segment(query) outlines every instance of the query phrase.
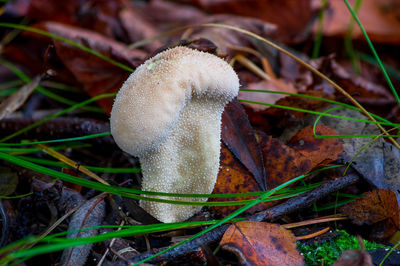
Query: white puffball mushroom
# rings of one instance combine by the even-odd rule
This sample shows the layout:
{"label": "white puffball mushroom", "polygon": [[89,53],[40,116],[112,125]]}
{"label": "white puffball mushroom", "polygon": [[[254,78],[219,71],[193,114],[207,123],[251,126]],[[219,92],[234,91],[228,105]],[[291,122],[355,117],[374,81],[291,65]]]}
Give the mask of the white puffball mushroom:
{"label": "white puffball mushroom", "polygon": [[[239,82],[238,78],[232,67],[219,57],[185,47],[177,47],[160,53],[143,63],[124,83],[117,95],[111,113],[111,132],[118,146],[127,153],[139,157],[143,173],[142,190],[175,193],[211,193],[215,184],[219,168],[221,124],[221,116],[225,105],[238,94]],[[141,200],[140,204],[147,212],[162,222],[173,222],[184,221],[200,210],[201,206],[178,205]],[[207,198],[172,198],[178,200],[207,201]]]}

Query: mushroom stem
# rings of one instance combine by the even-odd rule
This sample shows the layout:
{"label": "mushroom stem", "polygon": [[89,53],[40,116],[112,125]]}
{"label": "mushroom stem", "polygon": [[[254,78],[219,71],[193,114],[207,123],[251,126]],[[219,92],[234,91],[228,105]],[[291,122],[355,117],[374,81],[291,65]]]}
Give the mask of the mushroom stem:
{"label": "mushroom stem", "polygon": [[[146,191],[156,191],[174,193],[189,193],[187,192],[207,194],[212,192],[217,177],[219,166],[221,123],[221,114],[224,108],[225,103],[213,102],[207,109],[203,108],[203,99],[195,97],[184,107],[180,114],[179,120],[171,134],[159,148],[157,151],[150,152],[140,157],[143,173],[142,189]],[[185,220],[201,209],[201,206],[180,205],[154,202],[141,200],[140,205],[152,215],[159,220],[165,222],[173,222]],[[207,198],[171,198],[178,200],[207,201]]]}

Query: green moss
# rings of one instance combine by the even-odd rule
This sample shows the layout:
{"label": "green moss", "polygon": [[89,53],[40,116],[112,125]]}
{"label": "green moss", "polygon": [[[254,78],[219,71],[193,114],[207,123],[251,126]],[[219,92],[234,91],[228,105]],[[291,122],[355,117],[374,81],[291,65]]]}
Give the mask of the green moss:
{"label": "green moss", "polygon": [[[350,235],[346,232],[342,230],[338,230],[336,231],[341,234],[329,241],[319,243],[315,242],[312,244],[303,244],[299,242],[297,243],[297,247],[299,251],[303,254],[305,261],[306,265],[322,265],[322,260],[324,263],[324,265],[329,265],[335,262],[342,252],[349,249],[360,249],[359,243],[356,237]],[[386,249],[390,247],[364,240],[363,239],[366,251],[377,249],[380,248]]]}

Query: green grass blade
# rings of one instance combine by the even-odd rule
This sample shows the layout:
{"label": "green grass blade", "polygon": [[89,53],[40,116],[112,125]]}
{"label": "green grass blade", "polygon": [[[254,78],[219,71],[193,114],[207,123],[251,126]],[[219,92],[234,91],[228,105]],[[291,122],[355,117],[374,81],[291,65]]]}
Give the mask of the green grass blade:
{"label": "green grass blade", "polygon": [[327,0],[321,0],[321,9],[318,15],[318,25],[317,32],[315,38],[312,54],[312,58],[314,59],[318,57],[319,55],[322,42],[323,32],[323,23],[324,15],[326,11],[327,4]]}
{"label": "green grass blade", "polygon": [[[374,57],[371,56],[367,54],[361,52],[357,52],[357,56],[362,60],[368,63],[379,67],[379,65]],[[383,65],[389,74],[394,78],[398,80],[400,80],[400,73],[398,70],[383,62],[382,63]]]}
{"label": "green grass blade", "polygon": [[[62,103],[68,105],[74,105],[78,104],[77,102],[67,99],[48,90],[39,85],[39,86],[36,87],[36,91],[37,91],[50,98],[54,100]],[[22,80],[26,83],[28,83],[32,80],[16,66],[10,62],[6,60],[0,58],[0,64],[4,65],[6,67],[10,70]],[[81,109],[88,111],[100,113],[104,113],[104,112],[101,108],[93,106],[82,106]]]}
{"label": "green grass blade", "polygon": [[28,126],[22,129],[17,131],[10,135],[0,140],[0,142],[4,142],[19,135],[24,133],[29,130],[34,128],[54,118],[62,115],[79,108],[88,104],[96,101],[100,99],[107,98],[115,97],[116,93],[110,93],[106,94],[102,94],[82,102],[74,105],[61,111],[47,117]]}
{"label": "green grass blade", "polygon": [[139,265],[146,262],[171,250],[193,240],[194,239],[212,230],[225,223],[230,221],[238,215],[259,203],[266,199],[266,198],[271,196],[275,193],[279,191],[279,190],[292,184],[303,179],[303,178],[309,174],[305,174],[307,175],[302,175],[295,178],[283,184],[282,184],[271,190],[266,192],[261,196],[237,210],[233,212],[215,224],[209,227],[178,243],[158,253],[140,261],[135,263],[134,265]]}
{"label": "green grass blade", "polygon": [[[352,40],[352,36],[354,28],[354,21],[352,18],[349,23],[345,39],[344,40],[345,48],[346,52],[348,55],[352,64],[354,72],[358,74],[360,74],[360,66],[358,61],[357,54],[355,53]],[[362,3],[362,0],[357,0],[354,6],[354,10],[356,14],[358,11]]]}
{"label": "green grass blade", "polygon": [[16,143],[0,143],[0,147],[9,146],[26,146],[40,144],[52,143],[65,142],[77,141],[103,137],[112,135],[110,131],[106,132],[94,134],[84,136],[68,138],[51,140],[41,141],[30,142]]}
{"label": "green grass blade", "polygon": [[399,106],[400,106],[400,99],[386,71],[386,70],[379,57],[363,26],[358,18],[356,14],[349,4],[348,0],[344,0],[345,3],[348,9],[361,30],[378,64],[393,94]]}
{"label": "green grass blade", "polygon": [[262,105],[266,106],[279,108],[294,111],[308,113],[312,114],[325,116],[354,121],[377,124],[386,125],[397,125],[390,122],[383,122],[359,119],[355,118],[347,117],[336,115],[315,111],[287,106],[266,103],[262,102],[247,100],[242,99],[238,99],[238,101],[243,102],[249,103]]}
{"label": "green grass blade", "polygon": [[[381,135],[383,134],[375,135],[365,135],[367,134],[359,135],[318,135],[316,132],[316,128],[319,121],[323,115],[319,115],[315,121],[313,125],[313,134],[315,138],[323,139],[330,138],[366,138],[385,137],[399,137],[400,135]],[[341,105],[340,107],[336,107],[330,108],[326,110],[323,112],[325,115],[330,112],[336,110],[340,109],[344,109]],[[400,125],[396,125],[396,127],[400,126]]]}
{"label": "green grass blade", "polygon": [[61,41],[78,48],[82,50],[100,58],[107,62],[117,66],[122,69],[130,72],[134,72],[134,70],[128,66],[125,65],[119,62],[107,57],[100,53],[85,46],[58,35],[40,29],[13,23],[6,23],[2,22],[1,24],[0,22],[0,27],[10,28],[28,31],[55,39]]}
{"label": "green grass blade", "polygon": [[[137,173],[141,172],[141,169],[132,167],[133,168],[108,168],[92,166],[82,165],[86,168],[92,171],[104,173]],[[39,158],[29,157],[24,156],[20,156],[18,157],[24,160],[42,165],[43,165],[68,168],[73,168],[73,167],[67,164],[57,161],[48,160]]]}
{"label": "green grass blade", "polygon": [[[80,178],[35,164],[21,159],[15,156],[0,152],[0,159],[10,162],[15,164],[52,177],[61,180],[97,190],[130,198],[148,200],[173,204],[192,205],[198,205],[203,206],[208,204],[211,206],[223,206],[224,204],[239,205],[229,201],[221,202],[204,202],[172,201],[156,198],[151,198],[138,195],[181,197],[197,197],[206,198],[229,197],[235,197],[254,196],[258,193],[264,194],[262,192],[219,194],[190,194],[168,193],[161,192],[145,191],[129,188],[110,186],[104,185],[100,183]],[[340,167],[343,165],[335,165],[323,169],[327,169]],[[322,170],[317,170],[312,173],[318,172]],[[237,202],[246,202],[244,201],[234,201]]]}
{"label": "green grass blade", "polygon": [[[254,92],[267,93],[285,95],[311,99],[316,100],[322,101],[342,106],[347,109],[355,110],[360,112],[362,111],[358,108],[354,106],[337,101],[315,96],[304,94],[293,93],[277,91],[267,90],[262,90],[244,89],[240,89],[240,91],[250,92]],[[379,116],[369,112],[369,114],[378,120],[385,122],[392,125],[393,126],[397,126],[398,124],[393,123]],[[237,100],[242,101],[242,98]]]}

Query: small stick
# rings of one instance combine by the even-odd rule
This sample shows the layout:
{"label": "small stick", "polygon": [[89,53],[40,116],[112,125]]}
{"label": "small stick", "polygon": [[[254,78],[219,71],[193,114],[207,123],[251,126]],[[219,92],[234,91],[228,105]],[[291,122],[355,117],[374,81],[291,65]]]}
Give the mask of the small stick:
{"label": "small stick", "polygon": [[296,241],[301,240],[310,239],[316,237],[325,233],[330,230],[330,227],[327,227],[319,231],[315,232],[314,233],[303,236],[296,236]]}
{"label": "small stick", "polygon": [[[309,206],[318,200],[332,193],[342,189],[359,181],[360,177],[354,174],[349,174],[349,175],[332,180],[317,188],[305,195],[302,195],[292,198],[286,202],[270,208],[264,211],[255,214],[249,217],[248,220],[253,221],[272,221],[277,219],[283,215],[290,213]],[[195,239],[176,248],[149,261],[153,263],[172,260],[179,256],[182,256],[191,252],[198,251],[202,245],[206,245],[218,241],[222,236],[230,225],[229,224],[225,224]],[[159,252],[160,250],[154,249],[136,256],[131,259],[132,263],[142,260]]]}

